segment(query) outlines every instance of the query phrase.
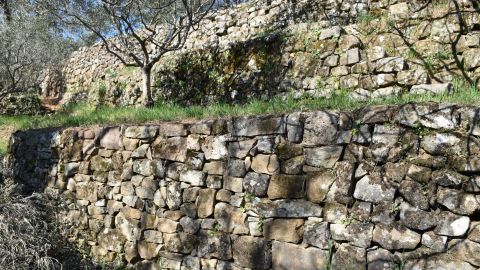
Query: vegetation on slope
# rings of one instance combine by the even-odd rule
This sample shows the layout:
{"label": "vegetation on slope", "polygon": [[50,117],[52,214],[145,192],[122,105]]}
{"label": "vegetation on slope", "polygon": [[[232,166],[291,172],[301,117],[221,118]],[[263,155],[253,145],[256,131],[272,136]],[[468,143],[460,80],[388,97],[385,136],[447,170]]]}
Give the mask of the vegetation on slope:
{"label": "vegetation on slope", "polygon": [[67,269],[94,269],[94,264],[75,250],[69,246],[61,236],[61,231],[55,220],[55,214],[57,207],[45,194],[35,194],[25,197],[19,194],[20,188],[12,180],[8,179],[0,184],[0,264],[3,269],[28,270],[33,269],[44,270]]}

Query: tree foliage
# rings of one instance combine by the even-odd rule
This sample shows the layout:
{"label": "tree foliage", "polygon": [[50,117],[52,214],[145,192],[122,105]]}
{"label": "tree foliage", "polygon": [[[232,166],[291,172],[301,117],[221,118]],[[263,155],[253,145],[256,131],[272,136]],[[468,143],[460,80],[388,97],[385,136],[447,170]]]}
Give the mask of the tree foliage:
{"label": "tree foliage", "polygon": [[54,19],[46,13],[41,12],[34,1],[22,0],[0,0],[0,98],[13,93],[37,92],[39,83],[38,79],[43,70],[51,66],[56,65],[70,53],[75,47],[73,43],[57,28]]}
{"label": "tree foliage", "polygon": [[153,104],[151,93],[151,71],[153,67],[165,54],[182,48],[189,34],[197,26],[214,4],[216,0],[101,0],[67,1],[58,0],[58,1],[45,1],[45,7],[52,12],[66,25],[79,27],[81,33],[88,32],[95,34],[109,52],[119,59],[124,65],[140,67],[143,72],[143,96],[145,106]]}

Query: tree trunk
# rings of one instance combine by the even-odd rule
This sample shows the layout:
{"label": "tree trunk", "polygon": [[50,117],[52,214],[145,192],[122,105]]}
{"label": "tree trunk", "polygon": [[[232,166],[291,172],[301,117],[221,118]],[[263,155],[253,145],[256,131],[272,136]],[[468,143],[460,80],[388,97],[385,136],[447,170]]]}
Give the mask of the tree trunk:
{"label": "tree trunk", "polygon": [[151,85],[151,68],[149,67],[144,67],[146,68],[142,68],[143,81],[142,82],[143,93],[144,99],[143,104],[145,107],[149,107],[154,105],[153,98],[152,100]]}
{"label": "tree trunk", "polygon": [[6,22],[11,22],[12,18],[12,16],[10,8],[8,1],[9,0],[0,0],[0,6],[2,9],[3,10]]}

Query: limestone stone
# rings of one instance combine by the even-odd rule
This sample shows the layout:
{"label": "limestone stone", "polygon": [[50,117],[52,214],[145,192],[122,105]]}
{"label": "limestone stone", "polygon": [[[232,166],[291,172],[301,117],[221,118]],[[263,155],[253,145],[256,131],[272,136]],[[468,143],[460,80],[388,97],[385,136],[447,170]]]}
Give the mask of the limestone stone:
{"label": "limestone stone", "polygon": [[477,56],[480,51],[480,49],[476,48],[474,49],[470,49],[464,52],[463,55],[463,59],[465,59],[465,67],[470,70],[476,68],[480,66],[480,61]]}
{"label": "limestone stone", "polygon": [[182,195],[181,186],[180,182],[172,181],[167,183],[166,202],[167,206],[172,210],[175,210],[179,208],[182,202]]}
{"label": "limestone stone", "polygon": [[389,225],[377,224],[373,232],[373,241],[377,242],[381,246],[386,249],[391,250],[413,249],[419,244],[421,240],[421,236],[417,233],[399,224],[393,224]]}
{"label": "limestone stone", "polygon": [[323,249],[328,249],[328,242],[331,236],[330,235],[328,223],[323,221],[321,218],[309,218],[305,222],[304,227],[303,242],[310,245]]}
{"label": "limestone stone", "polygon": [[118,229],[111,229],[105,228],[99,232],[97,236],[98,244],[100,247],[106,250],[111,251],[117,252],[119,253],[123,251],[123,243],[125,240],[125,238]]}
{"label": "limestone stone", "polygon": [[215,195],[216,191],[213,189],[203,189],[199,191],[199,194],[197,202],[198,217],[201,218],[206,218],[213,214],[214,210]]}
{"label": "limestone stone", "polygon": [[205,172],[209,174],[210,175],[223,175],[225,166],[224,162],[220,161],[210,161],[212,162],[205,163],[203,170]]}
{"label": "limestone stone", "polygon": [[258,154],[253,158],[251,166],[252,170],[258,173],[269,174],[269,175],[278,173],[280,169],[280,166],[278,158],[276,155],[270,155]]}
{"label": "limestone stone", "polygon": [[211,160],[221,160],[227,157],[228,155],[228,151],[226,143],[227,138],[226,134],[221,136],[209,137],[205,138],[205,140],[201,147],[201,148],[205,155],[206,160],[210,161]]}
{"label": "limestone stone", "polygon": [[97,201],[97,194],[98,189],[96,184],[93,182],[81,182],[76,184],[76,195],[77,199],[80,199],[87,200],[93,203]]}
{"label": "limestone stone", "polygon": [[151,176],[155,174],[156,170],[155,162],[150,160],[144,159],[140,160],[135,160],[133,163],[133,172],[145,176]]}
{"label": "limestone stone", "polygon": [[445,236],[440,236],[431,231],[429,231],[422,234],[422,239],[421,241],[422,245],[426,246],[431,249],[438,252],[442,252],[445,251],[447,244],[447,237]]}
{"label": "limestone stone", "polygon": [[377,203],[373,205],[373,209],[371,214],[371,218],[372,222],[377,223],[388,225],[392,224],[397,218],[397,213],[396,209],[398,209],[400,203],[397,199],[396,201],[386,201]]}
{"label": "limestone stone", "polygon": [[342,34],[343,30],[340,26],[334,26],[325,29],[320,33],[319,40],[322,40],[334,38],[338,38]]}
{"label": "limestone stone", "polygon": [[391,5],[389,8],[389,17],[391,17],[395,20],[403,20],[408,19],[410,15],[408,3],[399,3],[397,4]]}
{"label": "limestone stone", "polygon": [[372,249],[368,250],[367,255],[367,265],[368,269],[376,270],[387,269],[393,269],[397,267],[397,263],[393,254],[389,251],[385,249],[379,247]]}
{"label": "limestone stone", "polygon": [[342,146],[323,146],[325,147],[309,148],[305,148],[305,164],[317,167],[329,169],[332,168],[339,159],[341,154],[342,154],[343,148]]}
{"label": "limestone stone", "polygon": [[471,215],[477,211],[480,207],[480,205],[475,195],[461,192],[462,191],[447,188],[439,187],[437,193],[437,202],[442,205],[446,207],[454,213],[462,215]]}
{"label": "limestone stone", "polygon": [[424,193],[424,189],[423,185],[415,181],[407,180],[405,180],[400,183],[399,190],[400,193],[410,204],[423,210],[428,210],[429,208],[429,201],[427,197]]}
{"label": "limestone stone", "polygon": [[479,268],[480,264],[480,259],[478,255],[480,251],[480,243],[474,242],[467,239],[465,240],[461,240],[458,244],[453,246],[451,249],[451,254],[456,258],[469,263]]}
{"label": "limestone stone", "polygon": [[424,184],[429,182],[432,172],[433,171],[429,168],[415,165],[411,164],[407,172],[407,176],[416,181]]}
{"label": "limestone stone", "polygon": [[457,125],[457,119],[454,117],[453,110],[455,108],[448,104],[444,105],[440,105],[435,103],[423,103],[421,104],[410,104],[402,105],[399,110],[396,116],[396,121],[404,125],[412,127],[417,127],[421,126],[434,129],[439,129],[450,130],[454,129]]}
{"label": "limestone stone", "polygon": [[170,137],[185,136],[187,135],[187,131],[184,124],[178,123],[170,123],[166,122],[164,123],[160,123],[158,126],[158,131],[160,136]]}
{"label": "limestone stone", "polygon": [[241,212],[239,208],[234,207],[226,203],[220,202],[215,205],[214,218],[218,222],[219,226],[219,230],[230,233],[240,232],[248,229],[245,224],[247,215]]}
{"label": "limestone stone", "polygon": [[147,155],[147,153],[149,150],[150,145],[148,144],[144,144],[136,148],[135,148],[131,154],[131,157],[134,158],[145,158]]}
{"label": "limestone stone", "polygon": [[218,175],[208,175],[206,179],[206,185],[208,188],[219,189],[223,186],[222,185],[223,177]]}
{"label": "limestone stone", "polygon": [[184,257],[182,262],[181,265],[181,270],[201,270],[201,266],[200,259],[196,257],[191,256],[188,256]]}
{"label": "limestone stone", "polygon": [[113,164],[111,159],[102,158],[101,156],[95,156],[91,159],[90,164],[90,169],[95,172],[107,172],[113,169]]}
{"label": "limestone stone", "polygon": [[232,248],[234,261],[242,267],[245,267],[255,269],[270,269],[272,261],[272,254],[269,243],[264,239],[248,236],[239,236],[234,242]]}
{"label": "limestone stone", "polygon": [[352,192],[354,189],[354,181],[352,181],[354,174],[354,164],[349,161],[341,161],[336,163],[334,169],[336,176],[336,181],[332,185],[328,194],[327,195],[327,201],[334,201],[345,204],[350,204],[352,201]]}
{"label": "limestone stone", "polygon": [[187,216],[185,216],[180,219],[179,223],[181,226],[184,232],[191,234],[196,234],[200,228],[200,221],[196,219],[193,219]]}
{"label": "limestone stone", "polygon": [[224,189],[226,189],[230,190],[234,192],[242,192],[243,190],[243,178],[242,178],[227,176],[228,177],[224,178]]}
{"label": "limestone stone", "polygon": [[143,232],[144,238],[146,242],[153,243],[161,244],[163,242],[162,233],[154,230],[147,230]]}
{"label": "limestone stone", "polygon": [[232,246],[229,234],[225,233],[201,230],[199,234],[198,239],[198,256],[205,258],[215,258],[223,260],[230,260],[232,257]]}
{"label": "limestone stone", "polygon": [[154,190],[150,188],[142,187],[137,187],[135,190],[136,194],[139,198],[144,199],[153,200],[154,198]]}
{"label": "limestone stone", "polygon": [[442,212],[439,216],[438,220],[438,224],[434,231],[438,235],[450,236],[455,237],[462,236],[468,231],[470,224],[470,218],[466,216],[461,216],[457,215],[447,212]]}
{"label": "limestone stone", "polygon": [[293,143],[298,143],[302,141],[303,135],[303,126],[304,126],[302,113],[298,112],[296,113],[292,113],[288,116],[287,121],[287,140]]}
{"label": "limestone stone", "polygon": [[323,269],[327,268],[328,262],[328,255],[327,251],[312,247],[308,248],[304,248],[300,246],[294,244],[277,241],[272,241],[272,269],[286,270],[293,269],[300,270]]}
{"label": "limestone stone", "polygon": [[243,160],[237,159],[230,159],[227,166],[228,172],[229,175],[235,177],[244,177],[246,173],[245,163]]}
{"label": "limestone stone", "polygon": [[333,269],[366,269],[366,260],[367,262],[366,253],[366,249],[357,247],[347,244],[341,244],[338,248],[333,256],[332,261],[332,265]]}
{"label": "limestone stone", "polygon": [[386,56],[386,52],[384,48],[380,46],[372,46],[366,50],[367,60],[370,61],[375,61],[385,57]]}
{"label": "limestone stone", "polygon": [[139,243],[138,241],[137,247],[138,253],[141,258],[148,260],[150,260],[156,257],[159,251],[159,247],[157,244],[148,242],[146,241],[140,241]]}
{"label": "limestone stone", "polygon": [[337,241],[347,241],[352,245],[357,247],[368,248],[371,244],[374,226],[372,223],[353,223],[348,225],[344,224],[330,224],[330,231],[333,239]]}
{"label": "limestone stone", "polygon": [[252,117],[238,117],[233,119],[232,124],[232,136],[242,136],[251,137],[255,136],[264,135],[283,134],[286,129],[286,125],[284,117],[260,116],[262,117],[255,117],[253,120]]}
{"label": "limestone stone", "polygon": [[385,58],[380,59],[376,62],[376,66],[375,70],[380,73],[385,73],[398,72],[404,70],[406,67],[406,63],[404,58],[400,57],[387,57]]}
{"label": "limestone stone", "polygon": [[64,175],[65,177],[69,177],[75,175],[77,173],[78,173],[80,167],[80,163],[76,162],[72,163],[68,163],[64,164]]}
{"label": "limestone stone", "polygon": [[256,142],[256,140],[243,140],[245,141],[231,142],[228,145],[228,152],[230,156],[236,158],[243,159],[247,156],[249,152],[253,147]]}
{"label": "limestone stone", "polygon": [[471,227],[468,233],[468,239],[475,242],[480,243],[480,222],[476,221],[475,221],[471,224],[470,228]]}
{"label": "limestone stone", "polygon": [[266,218],[280,217],[285,218],[295,218],[318,217],[322,217],[322,207],[317,204],[310,202],[302,200],[276,200],[270,203],[261,203],[254,205],[255,210],[257,213],[262,215]]}
{"label": "limestone stone", "polygon": [[407,203],[403,202],[400,206],[400,222],[407,227],[411,229],[419,230],[423,231],[431,228],[437,225],[437,221],[436,216],[434,213],[421,210]]}
{"label": "limestone stone", "polygon": [[268,188],[267,194],[270,199],[288,199],[303,198],[305,193],[304,187],[306,178],[305,176],[288,175],[284,175],[278,174],[280,175],[273,175],[270,180]]}
{"label": "limestone stone", "polygon": [[195,152],[190,151],[187,155],[188,156],[187,159],[186,164],[188,168],[195,170],[202,170],[203,168],[205,157],[203,153]]}
{"label": "limestone stone", "polygon": [[131,127],[127,127],[124,131],[124,136],[128,138],[139,139],[150,139],[156,136],[157,134],[158,129],[157,127],[149,126],[129,126]]}
{"label": "limestone stone", "polygon": [[296,174],[300,174],[302,171],[302,166],[303,168],[305,158],[302,156],[298,156],[293,158],[292,158],[285,161],[281,161],[280,167],[280,171],[283,173],[288,174],[292,174],[292,175]]}
{"label": "limestone stone", "polygon": [[382,179],[380,175],[375,174],[373,175],[367,175],[358,181],[355,188],[354,197],[361,200],[371,202],[392,201],[394,197],[395,193],[395,188],[391,186],[388,182],[386,182]]}
{"label": "limestone stone", "polygon": [[274,138],[270,136],[265,136],[258,138],[257,143],[255,147],[255,149],[257,153],[268,154],[272,154],[275,143],[275,138]]}
{"label": "limestone stone", "polygon": [[306,186],[307,198],[310,201],[317,203],[321,202],[325,200],[330,189],[336,178],[336,175],[332,171],[328,170],[323,170],[308,177]]}
{"label": "limestone stone", "polygon": [[340,124],[340,116],[336,113],[325,111],[320,111],[311,113],[306,117],[304,127],[303,144],[307,146],[312,146],[325,145],[335,143],[345,143],[347,142],[343,136]]}
{"label": "limestone stone", "polygon": [[203,171],[193,170],[185,170],[180,173],[180,181],[183,182],[188,183],[193,186],[202,186],[205,184],[205,180],[206,176],[204,172]]}
{"label": "limestone stone", "polygon": [[186,139],[185,137],[169,137],[171,138],[158,137],[152,145],[153,152],[153,156],[158,159],[164,159],[173,161],[184,162],[186,161],[187,154]]}
{"label": "limestone stone", "polygon": [[453,84],[451,83],[445,83],[443,84],[423,84],[415,85],[411,87],[410,92],[412,94],[420,95],[425,94],[436,95],[447,94],[453,91]]}
{"label": "limestone stone", "polygon": [[261,174],[253,172],[248,172],[250,173],[247,173],[244,179],[243,184],[245,191],[250,193],[255,196],[259,196],[258,197],[266,195],[267,191],[267,189],[269,186],[269,182],[270,176],[266,174]]}
{"label": "limestone stone", "polygon": [[191,253],[195,246],[197,242],[197,240],[195,236],[190,234],[184,233],[174,233],[170,234],[166,233],[164,235],[164,244],[167,251],[178,253],[187,254]]}
{"label": "limestone stone", "polygon": [[203,136],[196,134],[191,134],[187,136],[187,140],[186,145],[187,145],[187,149],[191,151],[200,151],[201,149],[201,144],[200,142],[202,138],[203,140]]}
{"label": "limestone stone", "polygon": [[468,182],[469,178],[457,172],[450,170],[446,169],[442,169],[440,170],[434,171],[432,175],[432,180],[436,183],[442,186],[449,187],[455,187],[467,182]]}
{"label": "limestone stone", "polygon": [[265,223],[263,229],[263,236],[268,240],[276,240],[286,242],[297,243],[302,240],[303,233],[303,229],[304,219],[275,219]]}

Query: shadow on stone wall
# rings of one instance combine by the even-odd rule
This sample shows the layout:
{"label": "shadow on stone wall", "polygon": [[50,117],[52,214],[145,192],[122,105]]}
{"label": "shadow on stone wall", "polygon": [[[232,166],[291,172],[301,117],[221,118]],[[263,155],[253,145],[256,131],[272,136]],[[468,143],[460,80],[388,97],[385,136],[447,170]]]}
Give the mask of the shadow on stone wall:
{"label": "shadow on stone wall", "polygon": [[[97,258],[108,261],[119,260],[142,269],[154,269],[159,266],[176,269],[183,265],[196,269],[213,265],[214,269],[293,269],[302,270],[319,269],[332,265],[334,269],[374,269],[388,265],[387,270],[404,265],[406,270],[414,266],[430,267],[447,266],[453,269],[471,269],[480,265],[476,255],[480,250],[480,203],[478,199],[480,192],[480,141],[479,108],[437,103],[412,104],[396,106],[374,106],[350,112],[327,111],[299,112],[287,115],[254,116],[186,123],[159,123],[150,125],[94,128],[78,128],[54,131],[17,133],[12,141],[26,145],[14,146],[17,168],[27,167],[19,179],[28,180],[27,174],[35,175],[39,171],[26,166],[32,161],[52,170],[59,167],[53,180],[37,186],[27,182],[32,189],[40,188],[51,194],[62,194],[69,204],[65,220],[70,226],[71,240]],[[42,161],[42,153],[54,153],[52,162]],[[34,135],[40,138],[28,141]]]}

